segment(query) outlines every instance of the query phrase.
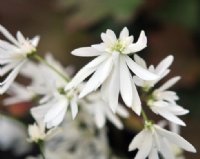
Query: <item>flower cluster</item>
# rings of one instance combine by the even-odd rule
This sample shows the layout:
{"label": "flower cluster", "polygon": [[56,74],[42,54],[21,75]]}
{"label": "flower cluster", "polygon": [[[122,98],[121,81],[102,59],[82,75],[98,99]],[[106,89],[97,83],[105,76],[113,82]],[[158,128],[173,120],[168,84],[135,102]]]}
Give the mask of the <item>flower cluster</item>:
{"label": "flower cluster", "polygon": [[[141,31],[138,40],[134,43],[134,37],[130,35],[126,27],[121,31],[118,38],[113,31],[108,29],[106,32],[101,34],[102,43],[96,44],[89,47],[83,47],[73,50],[72,54],[76,56],[87,57],[96,57],[92,61],[87,64],[76,73],[74,77],[68,72],[74,72],[64,67],[49,54],[46,55],[44,59],[37,54],[36,48],[40,38],[37,36],[31,40],[27,39],[18,31],[16,40],[3,26],[0,25],[0,31],[10,42],[4,40],[0,40],[0,76],[2,77],[0,83],[0,94],[6,92],[11,96],[3,100],[4,105],[8,105],[25,101],[33,101],[37,103],[30,111],[36,123],[28,127],[29,141],[38,143],[42,140],[46,140],[60,124],[67,136],[61,135],[68,143],[63,147],[70,151],[71,147],[75,145],[77,150],[76,158],[89,158],[88,153],[92,153],[90,149],[84,152],[80,149],[86,148],[89,144],[93,145],[93,142],[98,142],[105,139],[105,135],[95,137],[89,133],[96,131],[96,127],[100,133],[108,120],[119,129],[125,128],[119,117],[128,118],[131,110],[143,118],[144,124],[144,128],[132,141],[129,146],[129,152],[138,149],[135,159],[144,159],[147,157],[150,159],[157,159],[161,156],[167,159],[175,159],[176,155],[172,147],[180,148],[192,152],[196,152],[195,148],[188,142],[175,132],[164,129],[162,124],[156,124],[151,118],[150,120],[144,110],[144,106],[148,108],[154,113],[161,116],[169,121],[169,125],[182,126],[186,125],[178,116],[188,114],[188,110],[177,104],[178,96],[174,91],[169,90],[180,78],[179,76],[173,77],[158,88],[157,85],[170,71],[170,67],[174,59],[172,55],[166,56],[156,67],[151,64],[148,68],[145,60],[140,57],[136,53],[147,47],[147,38],[144,31]],[[87,137],[92,137],[85,141],[85,146],[78,145],[80,136],[80,131],[83,131],[81,123],[88,133]],[[14,81],[18,73],[31,80],[28,87]],[[100,153],[107,153],[105,149],[101,149],[95,144],[94,149],[99,151],[93,155],[103,158]],[[76,126],[70,124],[70,111],[72,118],[77,122]],[[64,154],[69,158],[73,158],[72,154],[68,152]],[[122,101],[126,108],[118,101],[121,96]],[[52,158],[53,154],[47,158]],[[43,158],[46,155],[42,153]],[[89,77],[88,81],[84,81]]]}

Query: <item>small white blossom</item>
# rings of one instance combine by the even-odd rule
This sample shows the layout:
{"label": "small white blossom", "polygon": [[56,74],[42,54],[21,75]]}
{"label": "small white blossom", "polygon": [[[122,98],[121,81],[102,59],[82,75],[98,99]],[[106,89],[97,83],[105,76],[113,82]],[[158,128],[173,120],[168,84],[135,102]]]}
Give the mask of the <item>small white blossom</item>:
{"label": "small white blossom", "polygon": [[138,151],[134,159],[144,159],[147,157],[150,159],[159,159],[158,153],[159,154],[160,153],[164,158],[165,159],[176,159],[171,146],[170,145],[170,144],[174,144],[183,149],[190,152],[196,152],[195,148],[187,141],[183,138],[177,134],[166,130],[162,128],[157,125],[150,123],[146,123],[145,128],[137,135],[135,137],[132,141],[129,146],[129,151],[134,151],[132,150],[138,149]]}
{"label": "small white blossom", "polygon": [[18,74],[22,67],[26,63],[28,55],[36,51],[36,47],[37,47],[39,41],[39,37],[37,36],[34,38],[30,40],[25,38],[19,30],[16,35],[17,38],[15,39],[1,24],[0,26],[0,33],[1,33],[11,42],[3,41],[5,40],[0,40],[0,77],[5,76],[6,74],[6,76],[3,81],[0,82],[0,94],[2,94],[7,90]]}
{"label": "small white blossom", "polygon": [[[66,85],[67,81],[60,76],[45,65],[41,63],[38,67],[40,71],[40,75],[44,78],[39,78],[38,80],[33,77],[34,81],[38,81],[32,86],[31,85],[31,90],[43,96],[44,97],[40,99],[40,101],[39,105],[31,109],[31,112],[34,118],[39,122],[43,122],[46,124],[47,128],[50,128],[58,126],[63,120],[65,116],[67,110],[70,105],[73,119],[75,118],[78,112],[78,105],[77,90],[73,89],[66,91],[64,89],[65,84]],[[65,75],[66,73],[64,68],[56,61],[49,54],[46,58],[47,62],[51,63],[51,65],[63,74]],[[28,71],[23,72],[28,75]]]}
{"label": "small white blossom", "polygon": [[169,88],[173,86],[180,78],[181,77],[174,77],[169,80],[160,87],[159,88],[154,90],[152,94],[152,98],[148,100],[148,102],[147,103],[153,112],[160,115],[170,121],[180,125],[185,126],[185,123],[180,119],[176,116],[188,114],[186,113],[190,112],[177,104],[176,101],[179,99],[177,95],[176,96],[176,92],[167,90]]}
{"label": "small white blossom", "polygon": [[134,57],[135,62],[139,65],[145,69],[147,69],[151,72],[159,76],[159,78],[155,80],[149,80],[147,81],[142,79],[137,76],[134,76],[133,78],[136,85],[144,88],[144,90],[148,90],[147,91],[152,87],[159,81],[167,75],[170,71],[169,66],[172,64],[174,57],[171,55],[168,56],[164,59],[155,67],[152,65],[148,66],[150,67],[148,69],[147,66],[146,62],[142,58],[135,54]]}
{"label": "small white blossom", "polygon": [[7,98],[3,100],[3,104],[6,105],[10,105],[22,102],[26,102],[31,101],[34,97],[35,93],[30,90],[29,90],[24,86],[18,83],[14,82],[13,82],[9,88],[7,92],[11,97],[7,97]]}
{"label": "small white blossom", "polygon": [[94,118],[95,123],[98,128],[102,128],[106,123],[106,119],[107,119],[114,125],[119,129],[123,129],[123,125],[119,118],[116,116],[118,115],[124,118],[127,118],[129,115],[128,111],[121,105],[118,106],[116,111],[117,115],[113,113],[109,106],[108,105],[101,97],[99,92],[95,92],[95,93],[90,94],[86,99],[87,102],[83,105],[83,108],[86,108],[88,111]]}
{"label": "small white blossom", "polygon": [[118,39],[113,31],[108,29],[106,33],[102,33],[101,36],[103,43],[93,45],[90,47],[84,47],[76,49],[72,52],[73,55],[86,57],[91,56],[98,56],[94,60],[90,62],[80,70],[66,87],[65,89],[67,90],[76,86],[93,73],[94,73],[85,86],[81,92],[79,96],[81,98],[95,90],[102,85],[101,90],[103,96],[108,102],[111,109],[115,112],[118,105],[118,101],[119,93],[121,94],[123,100],[127,106],[132,108],[139,115],[141,111],[141,102],[135,85],[132,79],[129,69],[135,74],[141,78],[145,80],[154,80],[158,78],[158,76],[154,74],[143,68],[134,62],[128,55],[135,53],[145,48],[147,44],[147,40],[144,31],[142,31],[137,42],[133,44],[133,36],[129,36],[129,30],[125,27],[121,32]]}
{"label": "small white blossom", "polygon": [[43,125],[37,125],[35,122],[33,125],[29,125],[28,127],[28,131],[29,137],[28,141],[32,142],[36,142],[36,143],[45,139],[48,134],[49,133],[45,133],[45,126]]}

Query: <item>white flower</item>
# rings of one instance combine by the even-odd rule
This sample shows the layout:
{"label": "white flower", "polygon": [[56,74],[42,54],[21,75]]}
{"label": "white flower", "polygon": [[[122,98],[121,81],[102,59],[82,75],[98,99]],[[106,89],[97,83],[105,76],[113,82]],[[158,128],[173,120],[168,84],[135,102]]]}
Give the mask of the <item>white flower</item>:
{"label": "white flower", "polygon": [[55,93],[53,97],[53,98],[49,100],[45,103],[35,107],[31,109],[31,113],[32,115],[38,123],[45,123],[46,127],[49,128],[55,127],[59,125],[63,120],[65,116],[65,115],[69,105],[70,106],[72,113],[73,120],[75,118],[78,112],[77,98],[74,94],[73,90],[67,94],[61,95],[63,94]]}
{"label": "white flower", "polygon": [[157,89],[153,91],[151,100],[150,98],[147,103],[153,112],[160,115],[170,121],[180,125],[185,126],[185,123],[180,119],[176,116],[187,114],[189,111],[180,106],[176,104],[176,100],[178,100],[179,99],[175,92],[167,90],[169,88],[175,84],[180,78],[181,77],[175,77],[169,80],[160,87]]}
{"label": "white flower", "polygon": [[94,60],[90,62],[79,71],[72,80],[66,87],[66,90],[75,87],[79,84],[85,79],[93,73],[94,73],[85,86],[81,92],[79,96],[81,98],[95,90],[102,85],[102,94],[108,102],[111,109],[115,112],[118,105],[118,101],[119,93],[121,94],[123,100],[127,106],[132,108],[139,115],[141,111],[141,102],[135,85],[132,80],[131,74],[129,69],[134,73],[141,78],[145,80],[154,80],[158,78],[157,76],[143,68],[134,62],[128,55],[139,51],[145,48],[147,44],[147,40],[144,31],[142,31],[137,42],[133,44],[133,36],[129,36],[129,32],[127,28],[124,28],[121,32],[119,38],[117,39],[115,34],[113,31],[108,29],[106,33],[102,33],[101,36],[103,43],[97,44],[90,47],[85,47],[73,50],[71,54],[78,56],[98,56]]}
{"label": "white flower", "polygon": [[39,37],[37,36],[34,38],[30,40],[25,38],[22,34],[22,33],[18,31],[16,35],[17,39],[15,39],[1,24],[0,27],[0,33],[1,33],[11,42],[3,41],[5,40],[0,40],[0,77],[5,76],[6,74],[6,76],[3,81],[0,82],[0,94],[3,94],[9,87],[16,77],[22,67],[27,60],[27,56],[32,53],[36,51],[36,47],[37,47],[39,41]]}
{"label": "white flower", "polygon": [[3,100],[3,104],[6,105],[10,105],[22,102],[26,102],[31,101],[34,97],[35,93],[29,90],[24,86],[18,83],[14,82],[15,83],[12,83],[7,92],[10,96],[11,94],[11,97],[7,97],[7,98]]}
{"label": "white flower", "polygon": [[168,69],[171,64],[172,64],[174,57],[171,55],[168,56],[160,62],[157,66],[158,67],[154,67],[153,65],[148,66],[150,67],[148,69],[147,66],[146,62],[142,58],[135,54],[134,57],[135,62],[139,65],[145,69],[147,69],[151,72],[159,76],[159,78],[155,80],[149,80],[147,81],[142,79],[137,76],[134,76],[133,78],[136,85],[145,88],[143,89],[148,91],[151,87],[152,87],[159,81],[167,75],[170,71],[169,69]]}
{"label": "white flower", "polygon": [[36,142],[36,143],[45,139],[49,133],[50,132],[49,130],[46,134],[45,131],[45,125],[37,125],[35,122],[33,125],[29,125],[28,128],[28,132],[29,136],[28,141],[32,142]]}
{"label": "white flower", "polygon": [[159,159],[158,153],[160,153],[163,157],[165,159],[175,159],[175,157],[171,146],[169,145],[172,144],[172,143],[187,151],[194,152],[196,152],[195,148],[187,141],[183,138],[177,134],[166,130],[162,128],[157,125],[149,123],[146,123],[146,125],[144,129],[137,135],[135,137],[132,141],[129,146],[129,151],[134,151],[132,150],[138,149],[138,153],[136,155],[135,159],[144,159],[147,157],[150,159]]}
{"label": "white flower", "polygon": [[[107,119],[119,129],[123,129],[123,125],[119,118],[118,118],[116,114],[114,114],[108,105],[101,97],[99,92],[96,92],[91,94],[86,98],[86,102],[83,106],[84,109],[85,107],[88,111],[90,113],[94,116],[94,120],[98,128],[103,128],[101,127],[105,126],[106,120]],[[126,118],[130,115],[129,114],[127,110],[121,105],[120,104],[117,108],[116,113],[120,116]]]}

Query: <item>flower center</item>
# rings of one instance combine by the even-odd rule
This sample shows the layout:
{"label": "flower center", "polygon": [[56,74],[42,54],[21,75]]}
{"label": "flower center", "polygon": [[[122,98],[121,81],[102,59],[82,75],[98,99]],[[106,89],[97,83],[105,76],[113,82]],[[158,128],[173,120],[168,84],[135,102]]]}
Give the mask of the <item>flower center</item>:
{"label": "flower center", "polygon": [[123,53],[123,52],[125,49],[125,45],[119,40],[117,40],[115,44],[111,47],[111,48],[112,53],[114,51],[121,53]]}

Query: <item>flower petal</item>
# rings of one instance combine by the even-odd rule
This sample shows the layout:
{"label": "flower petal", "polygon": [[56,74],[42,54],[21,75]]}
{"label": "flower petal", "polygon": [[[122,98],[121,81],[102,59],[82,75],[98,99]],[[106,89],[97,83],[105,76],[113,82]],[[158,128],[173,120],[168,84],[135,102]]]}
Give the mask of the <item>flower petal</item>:
{"label": "flower petal", "polygon": [[98,57],[97,57],[86,65],[80,70],[79,71],[70,82],[66,85],[65,90],[68,90],[72,88],[77,86],[79,84],[86,78],[95,71],[100,64],[105,60],[106,60],[107,56],[102,55]]}
{"label": "flower petal", "polygon": [[179,76],[175,76],[177,77],[174,77],[170,79],[166,82],[160,87],[156,90],[163,91],[169,89],[171,87],[179,81],[181,77]]}
{"label": "flower petal", "polygon": [[164,137],[171,142],[187,151],[192,152],[196,152],[196,150],[193,145],[192,145],[182,137],[177,134],[166,130],[159,127],[160,126],[155,125],[154,127],[157,129],[158,133]]}
{"label": "flower petal", "polygon": [[155,80],[159,78],[160,77],[156,75],[143,68],[134,62],[130,57],[126,56],[125,59],[127,64],[131,71],[137,75],[139,77],[144,80]]}
{"label": "flower petal", "polygon": [[78,112],[78,109],[77,100],[75,96],[74,98],[72,98],[71,102],[70,100],[70,104],[72,115],[72,117],[74,120]]}
{"label": "flower petal", "polygon": [[98,50],[92,47],[82,47],[77,49],[76,49],[71,52],[71,54],[75,55],[76,56],[88,57],[101,55],[103,53]]}
{"label": "flower petal", "polygon": [[131,107],[134,112],[138,115],[142,114],[141,113],[142,105],[141,107],[141,102],[138,92],[134,83],[133,82],[132,80],[132,85],[133,99],[132,106]]}
{"label": "flower petal", "polygon": [[0,26],[0,32],[9,40],[14,44],[18,46],[20,46],[20,45],[16,39],[8,32],[8,30],[1,25]]}
{"label": "flower petal", "polygon": [[156,74],[160,75],[161,76],[167,69],[172,63],[174,59],[175,58],[171,55],[168,56],[159,63],[156,68]]}
{"label": "flower petal", "polygon": [[122,40],[123,40],[129,36],[129,32],[127,28],[128,27],[124,27],[122,31],[120,32],[119,39]]}
{"label": "flower petal", "polygon": [[140,35],[137,42],[133,44],[129,45],[129,51],[130,49],[132,53],[133,53],[143,50],[146,46],[147,48],[147,37],[145,35],[144,31],[141,31]]}
{"label": "flower petal", "polygon": [[7,90],[14,80],[18,74],[21,68],[24,64],[26,61],[27,60],[25,60],[21,62],[17,67],[13,69],[11,73],[8,75],[4,81],[0,83],[0,94],[2,94],[6,92],[4,91],[8,91]]}
{"label": "flower petal", "polygon": [[79,98],[81,98],[93,91],[97,89],[106,79],[109,75],[111,71],[113,66],[113,62],[111,56],[110,58],[99,66],[94,74],[89,80],[81,92],[79,96]]}
{"label": "flower petal", "polygon": [[132,82],[131,76],[127,66],[126,65],[125,61],[124,56],[120,56],[120,92],[123,100],[128,107],[131,107],[132,105],[133,97]]}

